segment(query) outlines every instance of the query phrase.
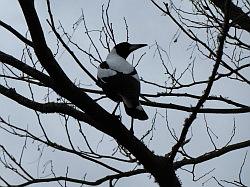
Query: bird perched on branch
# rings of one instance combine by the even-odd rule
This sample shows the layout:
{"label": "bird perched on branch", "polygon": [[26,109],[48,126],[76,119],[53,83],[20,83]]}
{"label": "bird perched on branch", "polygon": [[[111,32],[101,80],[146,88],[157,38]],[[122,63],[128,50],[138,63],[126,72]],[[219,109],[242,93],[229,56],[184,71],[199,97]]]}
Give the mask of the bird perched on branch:
{"label": "bird perched on branch", "polygon": [[100,64],[98,68],[97,79],[98,77],[98,84],[103,90],[106,95],[111,99],[116,102],[123,102],[124,104],[125,110],[128,115],[135,119],[143,120],[147,120],[148,118],[139,101],[140,89],[140,81],[137,72],[133,66],[126,61],[126,59],[131,52],[142,47],[146,46],[146,44],[131,44],[127,42],[123,42],[116,45],[115,46],[108,55],[105,61]]}

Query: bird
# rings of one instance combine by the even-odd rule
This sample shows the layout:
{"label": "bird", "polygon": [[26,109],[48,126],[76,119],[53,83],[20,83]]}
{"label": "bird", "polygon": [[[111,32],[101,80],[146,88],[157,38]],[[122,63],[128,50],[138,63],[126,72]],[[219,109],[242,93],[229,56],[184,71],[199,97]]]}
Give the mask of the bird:
{"label": "bird", "polygon": [[126,60],[130,53],[140,48],[147,46],[147,44],[131,44],[127,42],[123,42],[114,46],[113,48],[107,56],[106,60],[101,63],[98,67],[97,78],[97,85],[99,85],[108,98],[118,103],[123,102],[126,113],[134,119],[143,120],[147,120],[148,116],[141,105],[139,100],[140,90],[140,80],[137,72],[135,68],[128,62]]}

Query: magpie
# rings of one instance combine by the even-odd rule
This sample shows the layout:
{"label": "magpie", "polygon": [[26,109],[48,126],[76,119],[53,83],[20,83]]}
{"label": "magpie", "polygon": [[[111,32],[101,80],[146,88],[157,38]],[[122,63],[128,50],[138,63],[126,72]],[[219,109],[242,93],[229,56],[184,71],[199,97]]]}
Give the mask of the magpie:
{"label": "magpie", "polygon": [[148,117],[141,105],[139,101],[140,89],[140,82],[139,77],[135,68],[131,64],[126,61],[126,59],[129,55],[133,51],[142,47],[147,46],[147,44],[131,44],[127,42],[123,42],[114,46],[114,47],[108,55],[105,61],[100,64],[98,68],[97,78],[98,82],[97,84],[102,88],[107,97],[116,102],[123,102],[124,104],[125,110],[128,115],[135,119],[143,120],[147,120]]}

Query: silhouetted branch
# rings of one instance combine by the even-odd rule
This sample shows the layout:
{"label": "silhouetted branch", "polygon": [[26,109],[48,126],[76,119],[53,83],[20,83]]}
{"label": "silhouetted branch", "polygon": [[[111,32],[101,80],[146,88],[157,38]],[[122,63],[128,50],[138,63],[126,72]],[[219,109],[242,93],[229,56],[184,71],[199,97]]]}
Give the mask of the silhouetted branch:
{"label": "silhouetted branch", "polygon": [[[249,14],[250,12],[245,13],[241,8],[237,6],[232,2],[230,0],[230,12],[228,12],[229,20],[230,18],[233,22],[233,23],[238,25],[243,29],[249,32],[250,34],[250,19]],[[229,10],[225,9],[224,4],[228,1],[226,0],[211,0],[212,3],[216,6],[225,14]]]}
{"label": "silhouetted branch", "polygon": [[[144,101],[140,101],[142,105],[154,107],[161,108],[172,109],[189,112],[193,112],[196,111],[196,107],[188,107],[186,106],[169,103],[162,103],[154,102]],[[246,113],[250,112],[250,107],[243,107],[241,108],[235,108],[231,109],[223,108],[201,108],[196,112],[199,113],[213,113],[224,114],[241,113]]]}
{"label": "silhouetted branch", "polygon": [[[120,173],[122,174],[110,175],[104,177],[92,182],[93,181],[88,181],[80,179],[77,179],[69,177],[63,177],[63,176],[51,178],[43,178],[30,180],[24,183],[20,184],[11,184],[12,187],[21,187],[39,183],[46,183],[58,181],[65,181],[76,184],[79,184],[93,186],[97,186],[107,181],[123,178],[145,173],[145,170],[143,169],[138,169],[136,170],[131,171]],[[7,186],[9,186],[8,184]]]}
{"label": "silhouetted branch", "polygon": [[[226,39],[226,37],[230,27],[229,24],[229,18],[227,14],[226,13],[221,34],[222,35],[218,36],[219,44],[217,52],[217,57],[215,65],[214,65],[212,73],[210,77],[209,76],[209,81],[205,90],[204,89],[204,93],[200,99],[197,103],[194,110],[190,115],[189,117],[185,119],[185,122],[184,122],[182,131],[178,141],[172,148],[172,151],[170,157],[171,160],[174,160],[179,148],[181,147],[185,140],[189,129],[193,122],[195,120],[199,110],[200,110],[202,106],[206,101],[209,95],[214,82],[214,79],[217,73],[223,54],[224,43]],[[224,6],[228,9],[230,9],[230,4],[229,6],[228,0],[227,2]]]}
{"label": "silhouetted branch", "polygon": [[96,83],[97,81],[95,77],[85,68],[79,60],[74,53],[69,47],[63,40],[60,35],[56,30],[53,19],[53,17],[50,6],[49,0],[47,0],[47,5],[51,23],[47,20],[47,21],[49,24],[52,30],[56,36],[59,41],[60,41],[63,46],[72,57],[82,70]]}
{"label": "silhouetted branch", "polygon": [[9,88],[3,87],[5,86],[0,85],[0,93],[22,105],[30,109],[38,111],[42,113],[59,113],[68,115],[73,117],[81,121],[83,121],[87,123],[93,123],[93,119],[92,119],[86,114],[80,111],[79,111],[68,105],[63,103],[51,103],[53,102],[47,103],[39,103],[26,98],[16,92],[15,89]]}
{"label": "silhouetted branch", "polygon": [[181,167],[185,165],[193,164],[197,164],[213,159],[230,152],[233,151],[244,148],[249,147],[250,147],[250,140],[246,140],[248,141],[243,141],[239,143],[234,144],[226,146],[221,148],[204,154],[198,157],[190,159],[184,158],[183,160],[175,162],[175,164],[174,164],[176,169]]}
{"label": "silhouetted branch", "polygon": [[41,82],[43,84],[49,87],[53,87],[53,85],[55,86],[54,80],[49,77],[49,76],[30,66],[24,63],[10,55],[7,54],[1,51],[0,52],[0,60],[1,62],[9,65],[16,68],[17,69],[26,74]]}
{"label": "silhouetted branch", "polygon": [[[165,9],[163,8],[153,0],[150,1],[161,11],[166,15],[168,15],[178,27],[179,28],[193,41],[194,41],[200,44],[206,49],[209,51],[210,55],[214,56],[216,59],[218,58],[216,53],[204,42],[199,39],[190,29],[186,30],[174,17],[170,12],[168,6],[168,4],[164,3],[165,7]],[[236,71],[230,66],[225,62],[224,63],[223,58],[220,63],[222,64],[222,66],[229,70],[229,71],[234,73],[247,83],[250,84],[250,81],[239,73],[239,72]]]}
{"label": "silhouetted branch", "polygon": [[1,26],[10,32],[19,39],[26,44],[32,47],[33,47],[33,45],[32,41],[29,40],[19,33],[19,32],[9,25],[0,20],[0,26]]}

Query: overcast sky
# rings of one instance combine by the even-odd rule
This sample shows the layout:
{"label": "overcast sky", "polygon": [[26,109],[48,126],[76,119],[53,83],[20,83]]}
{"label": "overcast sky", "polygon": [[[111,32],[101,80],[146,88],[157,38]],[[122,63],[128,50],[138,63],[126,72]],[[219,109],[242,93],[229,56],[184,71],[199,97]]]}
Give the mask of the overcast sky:
{"label": "overcast sky", "polygon": [[[129,28],[129,42],[134,43],[146,43],[150,47],[143,48],[135,52],[135,60],[139,59],[140,55],[146,52],[137,68],[140,77],[164,85],[167,77],[164,73],[163,67],[159,58],[155,52],[155,41],[167,51],[169,56],[164,56],[167,65],[171,71],[176,68],[178,73],[182,72],[187,66],[190,61],[190,52],[189,47],[192,42],[181,33],[177,43],[172,42],[178,28],[165,16],[154,7],[150,1],[136,0],[112,0],[110,6],[109,15],[114,28],[116,41],[121,42],[126,40],[126,28],[124,22],[125,17]],[[46,174],[51,159],[57,175],[64,175],[69,165],[69,176],[82,178],[87,173],[86,180],[95,180],[110,173],[105,169],[71,155],[52,150],[46,147],[40,147],[35,143],[29,142],[29,148],[24,155],[23,163],[39,177],[44,176],[43,169]],[[60,21],[68,33],[72,33],[72,26],[80,16],[83,10],[89,30],[96,30],[102,27],[101,11],[103,3],[108,1],[95,0],[75,0],[71,1],[65,0],[53,0],[51,4],[56,24]],[[192,182],[192,175],[184,171],[178,170],[177,173],[184,186],[200,187],[204,182],[213,176],[222,179],[234,180],[237,176],[247,148],[233,152],[204,163],[197,167],[197,178],[216,168],[212,173],[197,182]],[[170,151],[174,141],[166,127],[166,110],[144,107],[150,119],[146,122],[135,121],[135,135],[139,138],[143,136],[151,126],[156,110],[157,115],[152,142],[147,138],[145,142],[151,150],[154,150],[156,154],[163,155]],[[233,115],[205,115],[211,128],[219,139],[214,138],[219,148],[229,141],[233,128],[234,118],[237,127],[233,143],[250,139],[249,114]],[[10,117],[11,122],[18,126],[27,128],[38,135],[42,133],[34,112],[27,109],[0,95],[0,115],[6,119]],[[195,157],[203,154],[214,149],[207,134],[203,115],[199,115],[191,129],[193,136],[191,141],[185,149]],[[25,36],[27,28],[17,0],[0,0],[0,19],[9,24]],[[73,81],[81,82],[81,87],[92,88],[97,88],[94,84],[79,68],[61,47],[57,59],[63,69]],[[249,87],[233,84],[227,80],[221,85],[216,84],[211,93],[218,95],[222,94],[239,102],[250,106]],[[55,141],[67,145],[65,130],[63,119],[55,115],[42,115],[41,119],[49,136]],[[102,153],[110,153],[116,145],[114,139],[104,135],[103,142],[98,146],[103,134],[86,125],[83,128],[92,146]],[[5,30],[0,27],[0,50],[21,59],[23,44]],[[55,37],[50,31],[46,20],[48,16],[45,0],[40,0],[35,2],[39,17],[42,23],[48,44],[55,53],[57,47]],[[121,179],[116,185],[120,187],[137,186],[153,187],[157,186],[149,175],[139,175],[134,177]],[[19,139],[9,135],[0,130],[0,142],[5,145],[13,155],[19,155],[23,144]],[[176,134],[179,135],[183,123],[188,113],[168,109],[168,122],[171,128],[175,129]],[[196,80],[209,78],[211,67],[207,66],[208,61],[201,56],[197,55],[196,70]],[[85,33],[83,24],[74,34],[72,40],[78,43],[83,49],[88,50],[90,43]],[[79,134],[77,123],[70,121],[72,137],[75,144],[83,148],[82,139]],[[90,70],[92,74],[96,76],[96,68],[88,62],[88,57],[71,46],[85,66]],[[187,106],[194,105],[195,101],[176,98],[165,98],[158,101],[181,104]],[[19,92],[30,96],[27,86],[10,81],[10,86],[15,87]],[[142,84],[142,93],[158,93],[166,90]],[[106,58],[107,53],[98,42],[98,34],[93,31],[92,35],[99,48],[102,59]],[[249,161],[244,167],[243,177],[245,185],[250,185],[250,179],[247,175],[250,171]],[[99,103],[111,112],[115,104],[106,98]],[[14,178],[0,166],[0,176],[4,176],[15,182],[20,179]],[[193,89],[183,91],[201,95],[204,88],[199,86]],[[38,88],[34,87],[36,98],[42,102],[45,92],[40,93]],[[122,120],[129,128],[130,118],[124,115]],[[120,169],[128,170],[132,168],[123,164],[116,166]],[[204,186],[212,187],[216,185],[215,181],[211,180]],[[39,148],[44,150],[44,154],[39,161]],[[51,183],[46,185],[40,184],[35,186],[55,186]],[[205,104],[205,106],[221,107],[219,105]],[[190,76],[186,75],[185,79],[190,80]],[[108,186],[107,182],[100,186]],[[5,83],[1,78],[1,84]],[[122,105],[121,110],[125,111]]]}

